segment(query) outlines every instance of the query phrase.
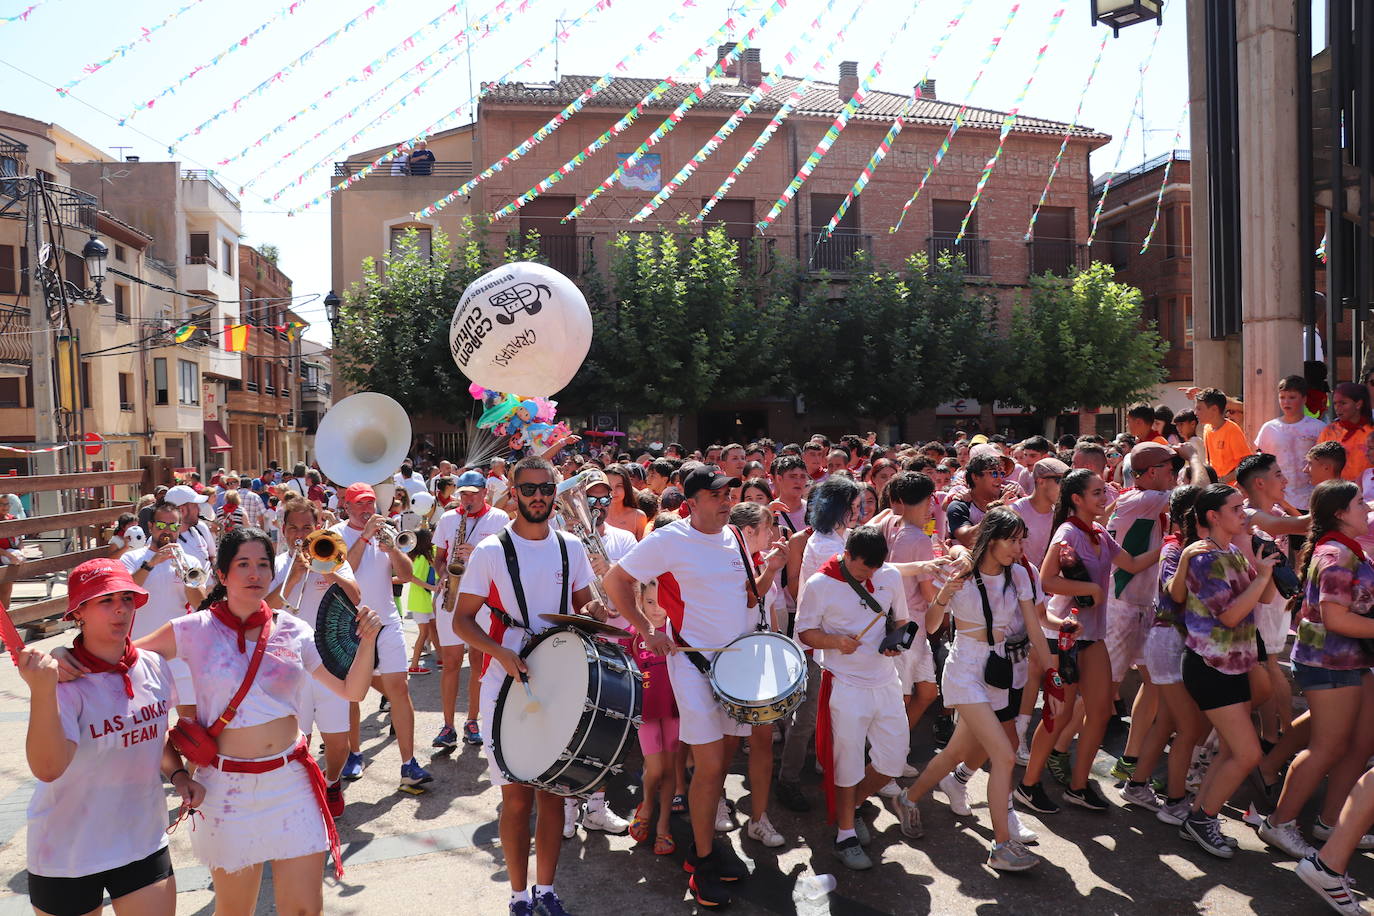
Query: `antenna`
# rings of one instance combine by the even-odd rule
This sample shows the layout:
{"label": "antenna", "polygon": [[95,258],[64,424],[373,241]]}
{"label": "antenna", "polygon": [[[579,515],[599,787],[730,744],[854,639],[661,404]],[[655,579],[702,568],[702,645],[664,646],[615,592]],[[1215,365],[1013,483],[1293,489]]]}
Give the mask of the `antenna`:
{"label": "antenna", "polygon": [[133,148],[132,146],[114,146],[109,147],[116,152],[118,159],[123,160],[124,158],[123,151]]}
{"label": "antenna", "polygon": [[566,8],[564,8],[555,20],[554,46],[555,52],[555,66],[554,81],[556,85],[561,80],[560,59],[561,38],[563,22],[569,21],[562,17],[566,17]]}

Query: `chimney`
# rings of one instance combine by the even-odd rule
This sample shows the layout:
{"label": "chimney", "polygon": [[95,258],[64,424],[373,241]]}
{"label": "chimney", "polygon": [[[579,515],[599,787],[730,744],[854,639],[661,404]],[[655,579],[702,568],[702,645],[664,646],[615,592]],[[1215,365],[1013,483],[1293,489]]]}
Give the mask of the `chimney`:
{"label": "chimney", "polygon": [[[718,64],[737,47],[737,43],[733,42],[727,42],[717,47],[717,58],[716,63]],[[739,75],[739,58],[736,58],[733,63],[724,68],[723,75],[728,78],[737,78]]]}
{"label": "chimney", "polygon": [[140,161],[140,157],[136,155],[126,155],[125,160],[127,162],[131,162],[136,163]]}
{"label": "chimney", "polygon": [[926,79],[917,84],[918,98],[933,101],[937,99],[936,92],[936,81],[933,79]]}
{"label": "chimney", "polygon": [[839,80],[837,90],[840,101],[847,103],[858,90],[859,84],[856,61],[843,61],[840,63]]}
{"label": "chimney", "polygon": [[745,50],[740,62],[740,69],[739,79],[742,86],[756,87],[763,81],[760,49],[750,48]]}

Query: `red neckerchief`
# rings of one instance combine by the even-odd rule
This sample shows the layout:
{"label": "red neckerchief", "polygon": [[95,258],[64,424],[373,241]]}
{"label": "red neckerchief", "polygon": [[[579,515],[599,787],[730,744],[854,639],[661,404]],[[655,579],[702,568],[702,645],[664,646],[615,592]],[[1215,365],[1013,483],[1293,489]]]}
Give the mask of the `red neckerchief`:
{"label": "red neckerchief", "polygon": [[121,675],[127,697],[131,699],[135,696],[128,672],[138,659],[138,650],[133,644],[130,638],[126,636],[124,653],[118,661],[111,663],[96,656],[84,647],[84,636],[78,635],[69,650],[76,661],[92,673],[103,673],[114,672]]}
{"label": "red neckerchief", "polygon": [[826,476],[827,472],[823,469],[818,469],[817,471],[809,473],[812,480],[818,480]]}
{"label": "red neckerchief", "polygon": [[460,514],[466,518],[479,519],[485,515],[490,510],[491,506],[484,502],[481,511],[474,513],[468,513],[460,509]]}
{"label": "red neckerchief", "polygon": [[1342,533],[1333,531],[1322,535],[1318,540],[1315,547],[1319,547],[1328,542],[1335,542],[1340,544],[1350,550],[1358,559],[1365,560],[1365,555],[1364,551],[1357,541]]}
{"label": "red neckerchief", "polygon": [[[847,582],[840,567],[841,560],[839,554],[827,560],[820,568],[820,572],[831,578],[841,581]],[[875,588],[870,578],[863,583],[871,594],[875,592]]]}
{"label": "red neckerchief", "polygon": [[1170,545],[1176,545],[1181,544],[1181,540],[1177,534],[1171,533],[1164,537],[1162,544],[1162,547],[1166,547]]}
{"label": "red neckerchief", "polygon": [[1343,420],[1338,419],[1335,421],[1340,427],[1346,431],[1346,435],[1342,435],[1342,439],[1346,438],[1349,434],[1353,434],[1358,432],[1366,426],[1365,421],[1360,421],[1353,425]]}
{"label": "red neckerchief", "polygon": [[228,609],[227,602],[222,600],[211,605],[209,609],[216,620],[237,634],[238,649],[242,655],[246,653],[246,631],[263,626],[271,617],[271,609],[265,602],[261,602],[259,609],[252,614],[245,620],[240,620]]}
{"label": "red neckerchief", "polygon": [[1089,524],[1084,522],[1076,515],[1070,515],[1068,521],[1074,526],[1085,533],[1091,540],[1092,545],[1096,548],[1099,544],[1100,534],[1096,523]]}

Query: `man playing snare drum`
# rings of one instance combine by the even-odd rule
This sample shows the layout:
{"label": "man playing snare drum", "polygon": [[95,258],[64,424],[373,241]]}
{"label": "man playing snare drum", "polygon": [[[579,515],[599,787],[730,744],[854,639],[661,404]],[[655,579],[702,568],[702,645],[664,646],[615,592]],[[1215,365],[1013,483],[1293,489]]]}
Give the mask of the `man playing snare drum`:
{"label": "man playing snare drum", "polygon": [[748,582],[743,549],[727,525],[730,512],[730,488],[742,485],[710,465],[693,469],[683,481],[683,491],[691,510],[690,516],[651,533],[610,569],[603,583],[611,602],[639,633],[649,649],[661,655],[671,653],[667,669],[680,715],[680,741],[693,746],[694,771],[688,802],[695,844],[684,865],[692,875],[689,886],[697,903],[715,908],[731,901],[724,884],[747,877],[749,871],[727,842],[715,843],[715,816],[723,793],[726,768],[737,748],[740,737],[750,734],[750,726],[731,719],[713,695],[708,679],[689,656],[708,661],[715,653],[674,652],[674,638],[652,627],[635,603],[636,584],[657,580],[659,601],[681,645],[717,649],[752,631],[757,615],[748,605]]}

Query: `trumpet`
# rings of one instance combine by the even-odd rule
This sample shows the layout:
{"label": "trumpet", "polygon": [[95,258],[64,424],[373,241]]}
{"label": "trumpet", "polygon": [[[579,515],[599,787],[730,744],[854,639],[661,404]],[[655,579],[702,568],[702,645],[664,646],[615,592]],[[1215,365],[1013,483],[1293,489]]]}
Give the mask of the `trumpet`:
{"label": "trumpet", "polygon": [[194,589],[202,589],[207,581],[207,575],[204,569],[198,566],[193,566],[189,564],[182,548],[178,545],[173,545],[173,555],[172,560],[176,577],[185,586]]}
{"label": "trumpet", "polygon": [[377,538],[379,546],[385,549],[389,549],[393,546],[403,552],[407,553],[414,548],[417,542],[417,535],[412,531],[400,531],[389,522],[385,522],[378,533]]}

